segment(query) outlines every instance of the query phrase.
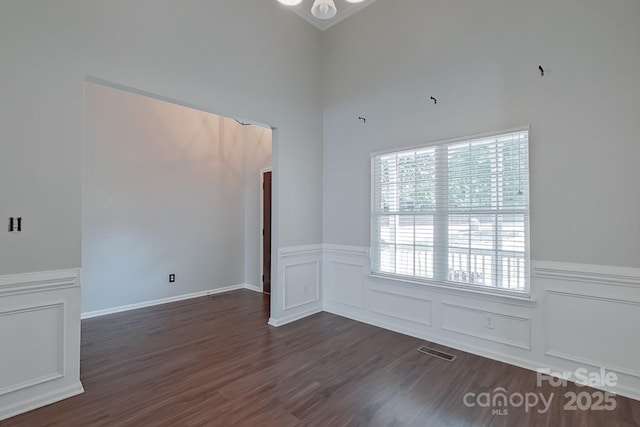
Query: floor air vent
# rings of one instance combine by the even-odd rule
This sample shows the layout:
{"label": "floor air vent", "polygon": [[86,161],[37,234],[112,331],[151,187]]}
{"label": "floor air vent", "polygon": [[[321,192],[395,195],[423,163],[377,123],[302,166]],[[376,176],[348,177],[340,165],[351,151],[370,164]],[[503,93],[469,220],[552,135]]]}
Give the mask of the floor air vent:
{"label": "floor air vent", "polygon": [[457,356],[441,351],[431,348],[424,346],[423,346],[418,349],[419,352],[433,356],[447,361],[454,361],[457,357]]}

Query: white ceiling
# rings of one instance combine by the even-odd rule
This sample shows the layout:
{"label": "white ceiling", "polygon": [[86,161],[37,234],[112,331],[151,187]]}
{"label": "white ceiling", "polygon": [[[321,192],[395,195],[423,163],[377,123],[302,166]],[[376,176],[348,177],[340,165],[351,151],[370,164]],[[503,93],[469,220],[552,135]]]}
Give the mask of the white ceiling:
{"label": "white ceiling", "polygon": [[359,3],[349,3],[344,0],[334,0],[338,12],[335,17],[327,20],[321,20],[314,17],[311,13],[311,9],[314,0],[303,0],[302,3],[296,6],[285,6],[279,3],[277,4],[284,8],[289,9],[303,18],[321,30],[325,30],[375,2],[377,0],[366,0]]}

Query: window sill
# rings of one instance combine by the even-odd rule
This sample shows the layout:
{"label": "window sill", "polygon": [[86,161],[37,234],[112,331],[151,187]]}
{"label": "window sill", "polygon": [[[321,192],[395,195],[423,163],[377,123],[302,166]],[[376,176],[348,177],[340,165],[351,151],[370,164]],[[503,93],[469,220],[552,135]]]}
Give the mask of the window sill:
{"label": "window sill", "polygon": [[410,278],[388,274],[374,273],[370,273],[368,277],[378,280],[382,280],[398,282],[411,285],[431,288],[442,291],[450,291],[462,295],[471,296],[471,295],[480,297],[484,299],[497,300],[507,303],[526,306],[535,306],[538,301],[529,295],[524,293],[501,292],[490,289],[486,289],[461,285],[458,286],[444,282],[413,280]]}

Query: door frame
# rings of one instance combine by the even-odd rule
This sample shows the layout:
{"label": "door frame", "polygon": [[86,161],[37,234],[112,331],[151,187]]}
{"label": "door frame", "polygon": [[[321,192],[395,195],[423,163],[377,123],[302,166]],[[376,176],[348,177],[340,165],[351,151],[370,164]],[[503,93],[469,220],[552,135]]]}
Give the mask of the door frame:
{"label": "door frame", "polygon": [[[268,172],[274,173],[272,167],[260,169],[260,245],[259,243],[260,251],[260,284],[259,286],[260,292],[264,292],[264,280],[261,278],[264,274],[264,224],[264,174]],[[272,246],[273,248],[273,205],[272,208]],[[271,269],[273,272],[273,257],[271,263]],[[273,184],[272,186],[272,205],[273,203]],[[272,283],[272,291],[273,289],[273,281]],[[272,276],[273,279],[273,273]]]}

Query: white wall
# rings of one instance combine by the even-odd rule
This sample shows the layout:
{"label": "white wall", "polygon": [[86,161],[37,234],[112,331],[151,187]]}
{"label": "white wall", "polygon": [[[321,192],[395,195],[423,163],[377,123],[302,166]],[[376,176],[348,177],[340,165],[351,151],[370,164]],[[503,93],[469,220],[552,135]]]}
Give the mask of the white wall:
{"label": "white wall", "polygon": [[[427,2],[420,0],[379,1],[323,34],[324,93],[323,305],[325,310],[528,368],[549,367],[555,371],[605,367],[620,374],[616,392],[640,399],[640,358],[640,348],[634,328],[640,318],[640,227],[637,220],[640,204],[635,187],[640,180],[640,147],[638,143],[640,100],[638,41],[640,37],[640,2],[629,0],[598,2],[589,0],[543,1],[508,0]],[[370,152],[412,146],[442,139],[518,127],[531,123],[531,250],[533,261],[530,300],[517,300],[369,276]],[[487,315],[493,319],[494,328],[485,326]],[[541,78],[537,65],[543,65],[546,75]],[[368,118],[366,124],[359,122],[358,115]]]}
{"label": "white wall", "polygon": [[[369,246],[369,152],[415,145],[448,138],[531,125],[531,252],[534,259],[609,265],[640,267],[640,227],[637,220],[640,204],[635,185],[640,179],[638,134],[640,130],[640,98],[638,41],[640,37],[640,3],[633,0],[595,1],[589,0],[545,1],[507,0],[430,2],[418,0],[378,1],[355,16],[329,30],[323,40],[325,89],[324,242]],[[539,77],[538,64],[547,70],[544,78]],[[356,117],[366,116],[365,126]],[[439,99],[435,106],[429,96]]]}
{"label": "white wall", "polygon": [[[321,297],[328,309],[373,322],[367,313],[385,311],[386,326],[509,360],[529,360],[533,363],[574,363],[581,356],[592,363],[623,368],[629,387],[640,390],[636,374],[640,370],[619,351],[606,361],[595,345],[583,348],[573,340],[560,349],[548,330],[585,337],[599,319],[587,316],[585,310],[605,310],[608,325],[629,325],[637,318],[637,269],[623,274],[606,266],[640,267],[640,229],[636,220],[640,205],[635,189],[640,173],[636,165],[640,149],[634,138],[638,131],[640,57],[638,53],[640,6],[636,0],[509,1],[505,0],[429,2],[418,0],[378,1],[322,35],[276,2],[219,0],[159,4],[150,0],[98,2],[8,0],[0,3],[0,169],[0,218],[24,216],[25,232],[0,239],[0,274],[71,268],[80,266],[83,84],[88,75],[176,100],[218,114],[274,125],[274,230],[280,247],[298,246],[273,255],[279,261],[271,323],[278,324],[318,310]],[[373,283],[367,276],[368,258],[360,248],[369,246],[369,152],[446,138],[514,127],[531,123],[531,247],[534,260],[562,261],[563,265],[535,278],[531,289],[536,301],[530,306],[413,287],[395,282]],[[484,311],[505,319],[504,328],[489,332],[469,329]],[[634,332],[623,327],[607,345],[636,355],[640,350],[621,340]],[[563,319],[580,314],[584,324],[573,330]],[[311,245],[320,242],[348,245],[332,252]],[[510,333],[510,344],[531,342],[531,350],[495,341]],[[395,305],[380,307],[380,294],[387,293]],[[475,311],[443,311],[455,305],[475,307]],[[531,336],[514,326],[530,321]],[[459,313],[457,326],[451,328],[451,313]],[[356,304],[355,313],[335,301]],[[537,72],[538,64],[548,71],[543,79]],[[326,260],[320,274],[318,260]],[[368,117],[364,125],[356,117]]]}
{"label": "white wall", "polygon": [[272,154],[272,135],[270,130],[254,126],[246,126],[244,147],[245,163],[244,190],[245,200],[244,221],[245,225],[244,240],[244,283],[257,288],[262,288],[261,268],[262,264],[261,251],[262,237],[261,219],[262,169],[270,168],[272,164],[271,160]]}
{"label": "white wall", "polygon": [[[24,243],[10,245],[4,241],[0,245],[3,272],[45,269],[50,266],[78,266],[80,257],[80,164],[82,133],[82,88],[85,74],[181,101],[221,115],[246,118],[278,127],[279,175],[276,179],[281,191],[280,239],[283,246],[321,241],[321,104],[317,65],[318,31],[274,2],[217,0],[208,2],[159,3],[150,1],[132,3],[126,1],[81,3],[62,0],[28,2],[10,1],[0,4],[0,37],[3,41],[2,61],[5,65],[0,72],[2,148],[2,194],[6,195],[2,211],[22,213],[34,229],[33,236],[23,235]],[[9,185],[16,177],[22,177],[21,186]]]}
{"label": "white wall", "polygon": [[83,112],[83,86],[86,76],[92,76],[171,99],[223,116],[249,119],[279,128],[274,134],[275,235],[280,246],[320,243],[322,238],[322,110],[317,51],[320,33],[276,2],[257,0],[238,1],[228,0],[166,2],[117,0],[108,2],[59,0],[26,2],[10,0],[0,3],[0,136],[0,192],[3,198],[0,217],[24,216],[25,232],[0,239],[0,274],[80,267],[81,252],[81,159]]}
{"label": "white wall", "polygon": [[[245,202],[252,211],[259,205],[260,195],[245,189],[248,172],[258,170],[265,161],[270,161],[271,130],[252,126],[242,126],[234,120],[88,82],[85,91],[85,131],[83,197],[83,313],[243,284],[245,269],[245,253],[253,254],[251,248],[247,248],[245,232],[256,240],[260,224],[250,227],[245,221]],[[176,274],[176,283],[168,283],[169,273]],[[257,152],[262,162],[255,165]]]}

